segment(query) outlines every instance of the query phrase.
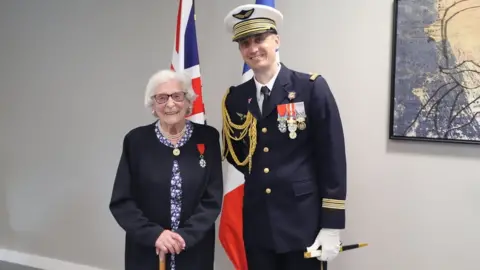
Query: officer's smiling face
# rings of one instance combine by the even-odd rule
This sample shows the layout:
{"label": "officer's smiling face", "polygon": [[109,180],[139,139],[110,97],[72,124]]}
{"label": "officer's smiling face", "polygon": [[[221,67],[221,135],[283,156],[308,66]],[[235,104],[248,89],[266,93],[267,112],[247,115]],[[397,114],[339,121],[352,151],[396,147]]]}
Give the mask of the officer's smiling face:
{"label": "officer's smiling face", "polygon": [[238,41],[240,51],[244,61],[255,71],[266,70],[276,65],[276,50],[279,46],[279,39],[278,35],[271,33],[264,33],[262,34],[258,34]]}

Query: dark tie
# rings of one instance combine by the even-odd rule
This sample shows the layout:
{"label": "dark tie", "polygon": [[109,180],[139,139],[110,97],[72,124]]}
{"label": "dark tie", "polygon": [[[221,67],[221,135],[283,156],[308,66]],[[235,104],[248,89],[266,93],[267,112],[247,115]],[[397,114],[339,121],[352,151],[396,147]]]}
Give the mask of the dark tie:
{"label": "dark tie", "polygon": [[262,106],[262,114],[265,114],[269,112],[265,112],[266,107],[267,107],[270,95],[270,89],[266,86],[262,86],[261,89],[261,93],[263,94],[264,98]]}

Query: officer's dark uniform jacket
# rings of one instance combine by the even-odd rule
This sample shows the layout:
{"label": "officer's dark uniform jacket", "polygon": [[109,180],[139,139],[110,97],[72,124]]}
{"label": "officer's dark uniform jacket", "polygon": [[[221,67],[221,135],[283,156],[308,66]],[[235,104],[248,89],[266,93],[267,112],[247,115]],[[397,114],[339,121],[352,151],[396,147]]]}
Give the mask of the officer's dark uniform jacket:
{"label": "officer's dark uniform jacket", "polygon": [[[344,138],[340,116],[333,96],[324,78],[291,70],[282,64],[281,68],[273,87],[266,110],[261,113],[256,97],[256,87],[253,78],[238,86],[230,88],[224,98],[224,126],[225,154],[228,161],[245,175],[243,210],[244,232],[244,242],[246,247],[265,248],[280,252],[303,251],[312,244],[321,228],[343,229],[345,225],[346,165]],[[289,136],[289,130],[282,134],[278,127],[277,104],[303,102],[306,114],[306,129],[296,131],[297,135],[293,140]],[[245,136],[242,140],[229,139],[229,135],[239,137],[243,129]],[[253,145],[255,148],[249,164],[248,154]],[[237,162],[247,161],[245,165],[239,166]]]}

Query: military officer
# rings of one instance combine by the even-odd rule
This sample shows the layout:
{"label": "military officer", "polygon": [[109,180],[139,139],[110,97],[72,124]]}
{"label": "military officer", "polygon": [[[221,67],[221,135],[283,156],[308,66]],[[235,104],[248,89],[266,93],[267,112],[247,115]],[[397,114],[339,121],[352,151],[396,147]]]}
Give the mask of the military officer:
{"label": "military officer", "polygon": [[[254,72],[253,78],[237,86],[230,87],[223,99],[223,136],[225,148],[225,156],[230,163],[243,173],[245,178],[243,208],[243,234],[248,266],[249,270],[291,269],[318,270],[320,261],[328,261],[336,258],[340,248],[340,230],[345,228],[346,170],[346,158],[342,123],[334,97],[325,79],[321,76],[308,74],[292,70],[278,61],[276,52],[280,45],[280,39],[277,32],[284,16],[276,9],[263,5],[249,4],[234,8],[225,18],[225,24],[245,61]],[[305,259],[302,254],[306,251],[317,250],[320,245],[322,249],[321,256],[316,259]]]}

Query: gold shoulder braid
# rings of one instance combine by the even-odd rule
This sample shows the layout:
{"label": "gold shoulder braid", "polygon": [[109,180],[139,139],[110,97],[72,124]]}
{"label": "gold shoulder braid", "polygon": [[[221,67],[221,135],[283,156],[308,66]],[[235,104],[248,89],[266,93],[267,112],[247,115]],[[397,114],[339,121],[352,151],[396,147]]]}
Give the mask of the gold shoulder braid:
{"label": "gold shoulder braid", "polygon": [[[240,125],[234,124],[231,120],[226,107],[226,98],[231,90],[227,88],[227,91],[223,98],[222,107],[223,126],[222,135],[222,139],[223,147],[225,152],[222,160],[224,160],[230,151],[230,153],[233,159],[238,166],[245,166],[248,162],[249,168],[249,173],[251,172],[252,162],[252,157],[254,153],[256,147],[257,139],[256,127],[257,121],[249,111],[247,114],[244,123]],[[248,132],[249,140],[249,151],[247,156],[244,161],[240,161],[234,151],[232,143],[232,139],[236,141],[241,141],[245,137]],[[240,131],[239,137],[234,137],[234,129]]]}

